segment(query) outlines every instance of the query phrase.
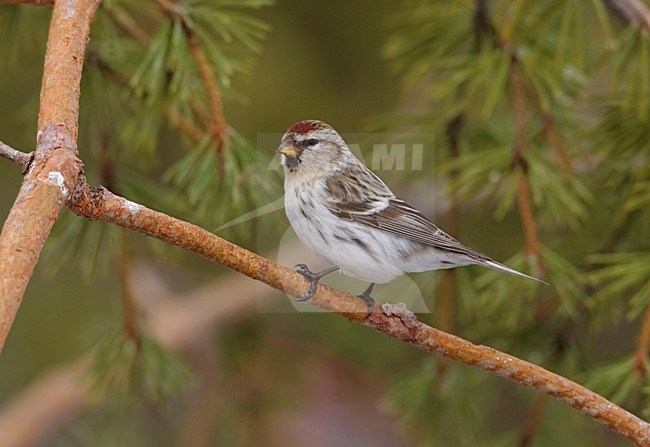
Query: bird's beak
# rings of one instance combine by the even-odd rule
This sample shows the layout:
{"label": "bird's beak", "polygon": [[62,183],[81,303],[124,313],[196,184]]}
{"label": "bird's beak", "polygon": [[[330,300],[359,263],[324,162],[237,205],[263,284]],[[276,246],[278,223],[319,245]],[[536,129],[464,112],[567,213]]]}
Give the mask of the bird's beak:
{"label": "bird's beak", "polygon": [[284,155],[288,157],[295,157],[299,156],[302,152],[302,151],[294,146],[280,146],[282,147],[278,148],[276,152]]}

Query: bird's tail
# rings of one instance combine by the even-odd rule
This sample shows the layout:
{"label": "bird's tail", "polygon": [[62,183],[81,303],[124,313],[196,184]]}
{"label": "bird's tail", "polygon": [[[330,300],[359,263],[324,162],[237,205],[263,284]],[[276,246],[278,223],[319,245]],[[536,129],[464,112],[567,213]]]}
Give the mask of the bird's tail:
{"label": "bird's tail", "polygon": [[544,281],[534,277],[525,274],[504,265],[492,260],[488,259],[483,259],[480,264],[493,269],[505,272],[510,274],[515,275],[522,277],[539,282],[546,285],[550,285]]}

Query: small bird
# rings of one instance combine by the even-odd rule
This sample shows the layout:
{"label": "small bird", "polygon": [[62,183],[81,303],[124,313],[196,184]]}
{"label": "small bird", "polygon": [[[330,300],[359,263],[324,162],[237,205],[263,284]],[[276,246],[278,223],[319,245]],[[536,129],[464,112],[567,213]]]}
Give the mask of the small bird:
{"label": "small bird", "polygon": [[375,283],[385,283],[405,273],[444,269],[474,264],[480,265],[537,281],[542,281],[514,270],[462,244],[441,230],[416,209],[397,197],[386,184],[353,155],[340,135],[329,124],[316,120],[305,120],[292,125],[285,133],[278,149],[285,174],[285,210],[290,223],[300,240],[320,258],[333,266],[320,272],[313,272],[304,264],[298,264],[293,268],[310,281],[310,289],[298,299],[305,302],[315,294],[319,279],[336,271],[371,284],[358,296],[367,302],[370,313],[375,305],[371,295]]}

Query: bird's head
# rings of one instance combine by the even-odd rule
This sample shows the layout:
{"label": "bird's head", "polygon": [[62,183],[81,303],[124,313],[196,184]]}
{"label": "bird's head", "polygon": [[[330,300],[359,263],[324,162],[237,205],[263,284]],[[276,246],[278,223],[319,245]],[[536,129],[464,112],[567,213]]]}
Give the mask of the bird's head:
{"label": "bird's head", "polygon": [[338,133],[330,126],[322,121],[312,120],[305,120],[292,125],[285,133],[277,152],[281,154],[281,160],[287,174],[315,174],[328,171],[336,167],[341,159],[351,154],[345,143]]}

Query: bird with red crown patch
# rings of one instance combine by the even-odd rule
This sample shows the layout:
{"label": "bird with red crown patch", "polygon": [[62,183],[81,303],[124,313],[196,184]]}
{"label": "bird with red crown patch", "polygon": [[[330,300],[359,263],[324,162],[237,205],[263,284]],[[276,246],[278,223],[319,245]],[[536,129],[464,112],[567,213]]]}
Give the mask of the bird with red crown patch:
{"label": "bird with red crown patch", "polygon": [[453,268],[473,264],[480,265],[541,282],[537,279],[519,272],[495,261],[485,255],[465,246],[441,230],[421,213],[396,196],[383,181],[367,168],[353,155],[340,135],[330,126],[319,120],[305,120],[292,125],[285,133],[278,151],[285,173],[285,208],[288,219],[300,240],[320,258],[333,266],[321,272],[311,272],[305,264],[298,264],[294,269],[310,280],[310,289],[299,298],[306,301],[314,295],[318,281],[324,276],[337,271],[354,278],[370,282],[368,289],[359,296],[367,301],[370,310],[374,302],[370,295],[375,283],[385,283],[404,273]]}

